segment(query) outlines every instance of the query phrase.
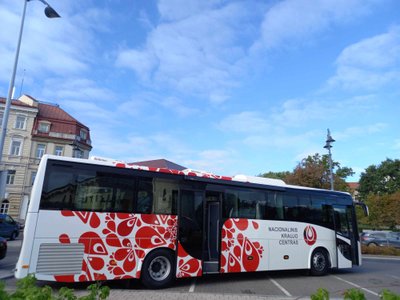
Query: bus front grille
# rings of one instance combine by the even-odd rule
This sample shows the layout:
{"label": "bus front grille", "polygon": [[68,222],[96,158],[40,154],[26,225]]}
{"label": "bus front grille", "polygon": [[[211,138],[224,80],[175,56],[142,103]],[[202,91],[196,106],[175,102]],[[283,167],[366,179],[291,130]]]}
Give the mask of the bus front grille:
{"label": "bus front grille", "polygon": [[59,275],[80,274],[82,271],[82,266],[84,251],[84,245],[79,243],[64,244],[54,243],[44,243],[40,245],[38,260],[36,269],[36,273],[40,274],[53,275]]}

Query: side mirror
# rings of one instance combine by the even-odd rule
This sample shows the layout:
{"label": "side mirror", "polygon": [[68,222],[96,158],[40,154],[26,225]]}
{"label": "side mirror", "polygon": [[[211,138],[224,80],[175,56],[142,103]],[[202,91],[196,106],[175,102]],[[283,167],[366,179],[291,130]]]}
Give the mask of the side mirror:
{"label": "side mirror", "polygon": [[354,201],[354,204],[360,206],[361,206],[361,207],[363,211],[365,216],[369,216],[369,211],[368,207],[365,203],[357,201]]}

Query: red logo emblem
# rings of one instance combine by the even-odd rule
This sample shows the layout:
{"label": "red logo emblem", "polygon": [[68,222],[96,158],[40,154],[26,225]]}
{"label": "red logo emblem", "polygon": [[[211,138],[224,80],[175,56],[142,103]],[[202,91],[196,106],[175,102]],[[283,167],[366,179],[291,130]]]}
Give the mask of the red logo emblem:
{"label": "red logo emblem", "polygon": [[316,230],[313,227],[309,225],[305,227],[304,232],[304,239],[306,243],[310,246],[314,244],[316,242],[317,236]]}

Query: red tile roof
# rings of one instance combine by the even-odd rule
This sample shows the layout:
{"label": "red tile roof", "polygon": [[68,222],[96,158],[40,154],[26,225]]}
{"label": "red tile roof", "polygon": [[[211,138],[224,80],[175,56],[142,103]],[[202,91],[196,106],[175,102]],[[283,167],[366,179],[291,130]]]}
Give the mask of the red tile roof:
{"label": "red tile roof", "polygon": [[357,182],[347,182],[348,187],[353,190],[357,190],[359,187],[359,183]]}
{"label": "red tile roof", "polygon": [[[91,148],[90,141],[90,131],[88,127],[81,123],[70,115],[56,104],[49,104],[38,102],[38,109],[39,109],[37,117],[33,126],[33,131],[32,136],[39,137],[50,137],[49,133],[43,132],[39,132],[38,128],[40,121],[47,121],[51,123],[50,132],[78,136],[80,135],[80,130],[83,129],[87,131],[87,139],[79,141],[81,143]],[[56,137],[52,135],[51,138],[69,140],[73,140],[74,139],[63,137]],[[27,95],[27,96],[36,101],[38,101],[32,97]]]}
{"label": "red tile roof", "polygon": [[188,169],[187,168],[172,162],[165,159],[156,159],[158,160],[153,160],[137,162],[132,163],[132,164],[142,166],[144,166],[156,168],[163,168],[172,170],[176,170],[180,171],[186,169]]}

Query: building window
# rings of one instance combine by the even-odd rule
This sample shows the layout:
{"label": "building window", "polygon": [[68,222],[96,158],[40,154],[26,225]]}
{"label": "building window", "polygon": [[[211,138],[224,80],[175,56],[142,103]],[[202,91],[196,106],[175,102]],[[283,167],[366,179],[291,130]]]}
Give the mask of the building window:
{"label": "building window", "polygon": [[48,133],[50,130],[50,123],[44,122],[40,122],[39,124],[38,131],[44,133]]}
{"label": "building window", "polygon": [[75,156],[73,157],[80,158],[84,158],[84,151],[80,150],[81,149],[76,149],[75,152]]}
{"label": "building window", "polygon": [[37,146],[36,153],[36,158],[42,158],[42,157],[45,153],[46,145],[42,144],[38,144]]}
{"label": "building window", "polygon": [[15,125],[15,129],[25,129],[26,123],[26,116],[22,115],[17,115]]}
{"label": "building window", "polygon": [[0,209],[0,213],[5,214],[7,214],[9,209],[9,201],[6,199],[2,201]]}
{"label": "building window", "polygon": [[83,129],[81,129],[80,132],[80,137],[82,140],[86,140],[87,138],[87,131]]}
{"label": "building window", "polygon": [[33,186],[37,173],[38,172],[34,171],[31,173],[31,185]]}
{"label": "building window", "polygon": [[55,149],[54,154],[58,156],[62,156],[63,154],[63,146],[56,146]]}
{"label": "building window", "polygon": [[13,139],[11,143],[10,154],[10,155],[19,156],[21,155],[22,141],[23,140],[17,139]]}
{"label": "building window", "polygon": [[14,170],[8,170],[7,174],[6,183],[6,184],[13,185],[14,183],[16,171]]}
{"label": "building window", "polygon": [[3,112],[0,112],[0,128],[2,126],[3,116]]}

